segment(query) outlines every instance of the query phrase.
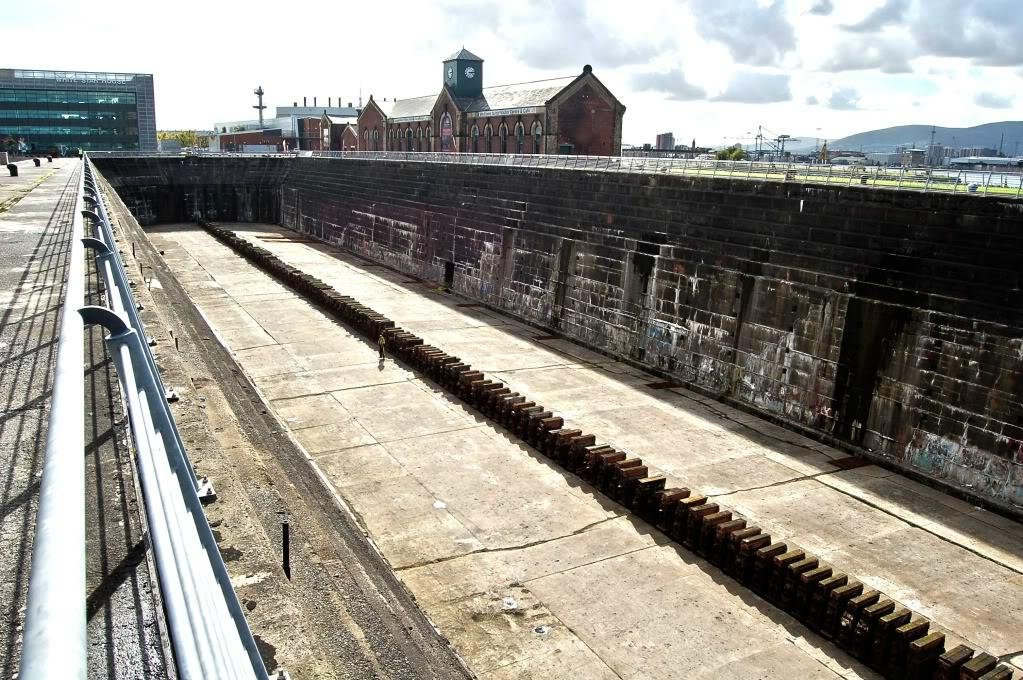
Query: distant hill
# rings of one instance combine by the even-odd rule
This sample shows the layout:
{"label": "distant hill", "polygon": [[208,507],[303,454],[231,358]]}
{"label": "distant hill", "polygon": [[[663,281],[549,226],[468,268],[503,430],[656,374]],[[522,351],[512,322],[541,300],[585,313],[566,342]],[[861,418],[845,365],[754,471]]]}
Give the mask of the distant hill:
{"label": "distant hill", "polygon": [[[1007,155],[1023,154],[1023,121],[1006,121],[985,124],[967,128],[949,128],[935,126],[935,142],[948,146],[963,147],[988,147],[996,149],[1004,132],[1003,152]],[[875,152],[891,152],[899,145],[925,147],[930,143],[932,125],[906,125],[859,133],[838,140],[829,140],[829,149],[836,150]],[[786,146],[796,152],[814,149],[814,138],[801,137],[800,143]]]}

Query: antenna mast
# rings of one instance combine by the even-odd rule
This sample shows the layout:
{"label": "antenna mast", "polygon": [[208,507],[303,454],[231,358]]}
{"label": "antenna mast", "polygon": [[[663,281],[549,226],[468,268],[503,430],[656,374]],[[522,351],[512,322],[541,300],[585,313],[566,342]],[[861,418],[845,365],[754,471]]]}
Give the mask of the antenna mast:
{"label": "antenna mast", "polygon": [[264,124],[264,118],[263,111],[266,107],[263,103],[263,96],[265,93],[262,87],[258,86],[253,92],[258,98],[258,104],[252,107],[258,110],[259,120],[259,128],[263,130]]}

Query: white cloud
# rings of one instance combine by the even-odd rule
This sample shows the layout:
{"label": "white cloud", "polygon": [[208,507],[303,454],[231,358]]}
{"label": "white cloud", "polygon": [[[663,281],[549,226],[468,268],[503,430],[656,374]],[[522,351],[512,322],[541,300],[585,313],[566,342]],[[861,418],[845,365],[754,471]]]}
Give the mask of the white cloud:
{"label": "white cloud", "polygon": [[854,88],[839,88],[832,93],[827,102],[827,107],[837,110],[855,110],[859,108],[860,95]]}
{"label": "white cloud", "polygon": [[1001,95],[989,92],[980,92],[973,98],[977,106],[994,109],[1004,109],[1011,108],[1014,103],[1014,97],[1010,95]]}
{"label": "white cloud", "polygon": [[[822,137],[836,138],[864,130],[907,124],[968,126],[1014,116],[1021,100],[1017,95],[1008,109],[994,109],[1019,89],[1023,72],[1023,11],[1019,0],[925,0],[838,2],[834,0],[650,0],[629,5],[616,0],[522,0],[518,2],[439,0],[428,7],[410,0],[394,0],[382,15],[380,5],[319,2],[308,9],[326,38],[321,39],[284,20],[269,28],[242,30],[257,17],[280,9],[266,0],[177,0],[174,16],[195,18],[190,28],[153,30],[152,26],[169,26],[165,6],[128,0],[103,0],[102,8],[63,0],[8,1],[18,6],[5,17],[4,45],[25,67],[154,73],[158,123],[161,128],[210,128],[214,122],[252,117],[253,89],[262,84],[270,108],[307,97],[355,102],[361,98],[426,95],[440,90],[442,58],[463,46],[483,57],[485,86],[578,74],[587,62],[626,106],[623,140],[634,143],[652,142],[656,133],[672,129],[678,138],[713,146],[747,137],[758,126],[804,136],[820,127]],[[78,49],[82,35],[89,36],[89,50]],[[37,35],[47,35],[46,50],[39,49]]]}
{"label": "white cloud", "polygon": [[844,41],[838,44],[834,51],[822,66],[822,70],[830,72],[838,72],[856,70],[878,70],[883,73],[894,74],[913,72],[909,62],[910,53],[906,46],[897,42],[876,38],[870,40]]}
{"label": "white cloud", "polygon": [[687,81],[684,73],[679,69],[672,69],[666,72],[650,72],[637,74],[633,79],[633,86],[641,90],[650,90],[665,93],[672,100],[681,101],[706,99],[706,90]]}
{"label": "white cloud", "polygon": [[986,0],[974,2],[963,2],[959,0],[927,0],[918,5],[917,12],[911,24],[911,35],[924,53],[938,56],[968,58],[979,64],[997,66],[1023,66],[1023,8],[1018,0]]}
{"label": "white cloud", "polygon": [[775,0],[766,6],[754,0],[691,0],[690,8],[700,34],[726,45],[735,61],[742,64],[765,66],[779,64],[786,53],[794,49],[796,45],[795,31],[786,14],[786,6],[783,0]]}
{"label": "white cloud", "polygon": [[878,31],[892,24],[899,24],[909,9],[909,0],[886,0],[885,4],[873,11],[860,21],[842,26],[844,30],[857,33],[870,33]]}
{"label": "white cloud", "polygon": [[790,76],[782,74],[771,74],[743,71],[735,74],[721,94],[714,98],[715,101],[740,103],[771,103],[790,101],[792,96],[789,84]]}
{"label": "white cloud", "polygon": [[808,11],[809,14],[819,16],[829,16],[834,10],[833,0],[816,0]]}

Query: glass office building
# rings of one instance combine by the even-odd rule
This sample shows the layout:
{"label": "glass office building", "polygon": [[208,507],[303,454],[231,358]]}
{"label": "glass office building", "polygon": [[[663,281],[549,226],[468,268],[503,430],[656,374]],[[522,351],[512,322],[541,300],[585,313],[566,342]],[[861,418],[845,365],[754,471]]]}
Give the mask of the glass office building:
{"label": "glass office building", "polygon": [[28,154],[74,154],[79,148],[85,150],[157,150],[153,80],[151,74],[99,73],[85,72],[0,69],[0,149]]}

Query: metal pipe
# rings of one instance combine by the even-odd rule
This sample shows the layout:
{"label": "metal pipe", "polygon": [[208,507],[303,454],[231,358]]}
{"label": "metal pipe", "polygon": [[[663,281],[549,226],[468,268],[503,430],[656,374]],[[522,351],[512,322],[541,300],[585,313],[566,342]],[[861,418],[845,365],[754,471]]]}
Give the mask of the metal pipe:
{"label": "metal pipe", "polygon": [[124,319],[110,310],[98,310],[93,315],[107,315],[103,323],[120,329],[109,337],[127,405],[138,458],[144,504],[149,522],[158,574],[165,602],[178,669],[182,678],[266,678],[266,672],[253,644],[243,643],[243,636],[251,641],[251,634],[243,618],[239,624],[230,605],[238,601],[232,590],[224,590],[217,573],[223,563],[218,552],[212,554],[202,539],[202,530],[210,531],[204,516],[195,514],[195,508],[201,508],[198,498],[188,481],[181,479],[181,470],[172,469],[173,458],[165,448],[173,439],[166,436],[166,428],[174,426],[160,414],[165,405],[152,380],[143,373],[140,381],[136,372],[146,367],[141,355],[146,348],[137,332],[126,324]]}
{"label": "metal pipe", "polygon": [[136,449],[145,508],[149,521],[158,573],[180,677],[187,678],[267,678],[267,674],[197,495],[196,479],[164,396],[164,389],[149,348],[101,200],[97,200],[97,232],[101,239],[90,239],[107,288],[110,309],[92,307],[82,310],[87,322],[104,324],[112,332],[107,341],[111,348],[127,404]]}
{"label": "metal pipe", "polygon": [[70,250],[56,359],[29,583],[21,669],[18,676],[23,680],[41,680],[50,678],[85,679],[87,670],[86,633],[86,595],[84,427],[84,325],[78,311],[84,305],[84,259],[82,206],[83,202],[84,170],[80,168],[72,222]]}
{"label": "metal pipe", "polygon": [[[173,551],[164,550],[169,541],[169,525],[163,504],[149,500],[158,497],[158,485],[155,464],[149,442],[150,438],[143,417],[128,346],[123,343],[114,356],[125,399],[127,403],[136,446],[140,480],[157,569],[161,595],[164,601],[167,621],[173,644],[176,664],[181,678],[202,677],[203,667],[200,660],[197,639],[191,632],[188,620],[186,600],[181,582],[175,576],[178,571]],[[109,341],[118,340],[112,334]],[[129,329],[125,333],[134,332]]]}
{"label": "metal pipe", "polygon": [[[128,277],[119,256],[116,256],[116,244],[108,215],[97,187],[96,194],[96,206],[99,219],[96,225],[96,230],[100,240],[104,241],[112,255],[107,261],[111,269],[113,285],[107,280],[108,301],[115,311],[124,314],[131,327],[140,335],[142,341],[146,342],[145,331],[128,284]],[[192,470],[192,466],[183,443],[176,428],[171,428],[171,434],[176,440],[176,445],[170,453],[180,458],[179,464]],[[144,358],[163,395],[167,393],[154,358],[147,348]],[[194,473],[188,476],[194,489],[199,490],[200,484]]]}

